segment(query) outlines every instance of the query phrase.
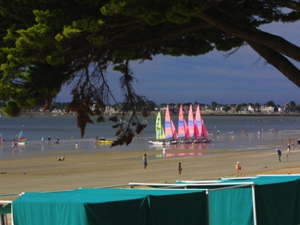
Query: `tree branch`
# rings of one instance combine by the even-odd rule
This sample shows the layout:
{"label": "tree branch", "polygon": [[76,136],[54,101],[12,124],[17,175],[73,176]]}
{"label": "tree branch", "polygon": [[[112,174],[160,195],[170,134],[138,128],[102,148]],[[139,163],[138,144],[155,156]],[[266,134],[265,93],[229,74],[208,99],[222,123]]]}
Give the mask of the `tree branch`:
{"label": "tree branch", "polygon": [[125,47],[133,47],[150,45],[152,44],[161,42],[162,40],[166,40],[171,38],[174,39],[174,37],[199,29],[205,27],[206,27],[209,25],[205,22],[201,22],[203,23],[194,24],[190,26],[185,26],[180,29],[177,28],[179,27],[174,26],[173,32],[170,32],[170,30],[167,31],[158,36],[155,36],[155,38],[145,39],[139,42],[139,41],[133,43],[133,42],[126,43],[122,45],[120,42],[120,46]]}
{"label": "tree branch", "polygon": [[255,30],[251,30],[248,28],[246,28],[241,24],[234,23],[227,20],[221,20],[220,17],[212,16],[207,12],[203,12],[198,16],[209,23],[213,26],[223,31],[245,40],[248,42],[249,41],[264,45],[281,53],[299,62],[300,62],[300,47],[297,46],[285,40],[284,38],[261,31],[257,29]]}
{"label": "tree branch", "polygon": [[300,11],[300,3],[296,1],[286,0],[268,0],[266,1],[275,2],[281,6],[292,9],[298,11]]}
{"label": "tree branch", "polygon": [[248,44],[270,64],[272,65],[288,78],[290,80],[299,87],[300,87],[300,70],[296,67],[285,57],[279,53],[268,47],[252,42],[249,41]]}

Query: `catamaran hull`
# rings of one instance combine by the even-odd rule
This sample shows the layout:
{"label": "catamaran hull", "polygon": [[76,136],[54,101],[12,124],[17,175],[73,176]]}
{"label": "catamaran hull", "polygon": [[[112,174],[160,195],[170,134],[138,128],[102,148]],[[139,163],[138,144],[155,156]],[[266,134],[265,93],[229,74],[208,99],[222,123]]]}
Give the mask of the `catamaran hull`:
{"label": "catamaran hull", "polygon": [[214,140],[208,139],[189,139],[185,140],[182,140],[181,142],[182,144],[186,144],[201,143],[209,143],[213,141]]}
{"label": "catamaran hull", "polygon": [[161,146],[169,144],[168,142],[162,141],[150,141],[148,142],[154,145],[160,145]]}
{"label": "catamaran hull", "polygon": [[182,140],[181,143],[184,144],[191,144],[195,141],[194,140],[190,140],[186,139],[188,140]]}
{"label": "catamaran hull", "polygon": [[157,146],[172,145],[178,144],[181,143],[175,140],[171,141],[149,141],[149,143],[150,143]]}
{"label": "catamaran hull", "polygon": [[209,143],[213,141],[210,139],[196,139],[195,138],[194,143]]}
{"label": "catamaran hull", "polygon": [[20,146],[26,145],[26,142],[18,142],[18,145],[22,145]]}

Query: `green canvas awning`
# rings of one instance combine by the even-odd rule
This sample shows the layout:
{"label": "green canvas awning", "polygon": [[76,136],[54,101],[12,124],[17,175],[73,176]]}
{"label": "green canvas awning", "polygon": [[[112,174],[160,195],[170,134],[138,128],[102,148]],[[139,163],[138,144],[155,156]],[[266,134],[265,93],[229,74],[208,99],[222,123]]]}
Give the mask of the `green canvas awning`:
{"label": "green canvas awning", "polygon": [[54,224],[67,225],[95,225],[102,224],[117,225],[121,224],[142,225],[156,225],[160,224],[169,225],[179,224],[200,225],[206,225],[208,220],[206,201],[206,193],[202,190],[169,190],[147,189],[90,189],[86,188],[76,190],[46,193],[25,193],[13,202],[13,213],[14,225],[33,224],[37,224],[50,225]]}
{"label": "green canvas awning", "polygon": [[[281,176],[262,176],[247,178],[224,178],[210,182],[194,181],[180,182],[181,186],[176,187],[172,184],[172,189],[167,189],[167,184],[164,189],[131,189],[87,188],[75,190],[46,193],[26,193],[22,195],[12,203],[14,225],[32,224],[89,225],[105,224],[110,225],[128,224],[133,225],[157,225],[161,224],[168,225],[180,224],[199,225],[217,225],[221,224],[240,225],[259,225],[300,224],[300,175],[283,175]],[[158,186],[163,187],[163,183]]]}
{"label": "green canvas awning", "polygon": [[[200,183],[200,181],[190,182],[175,182],[181,184],[190,184],[189,188],[207,188],[209,193],[209,215],[210,225],[227,224],[250,225],[257,223],[259,225],[263,225],[300,224],[300,175],[260,175],[262,176],[253,177],[223,178],[211,183]],[[246,187],[242,184],[253,183],[254,187]],[[254,205],[255,212],[251,209]]]}
{"label": "green canvas awning", "polygon": [[1,208],[0,206],[0,214],[10,214],[11,212],[11,203],[4,205],[3,207],[3,204]]}

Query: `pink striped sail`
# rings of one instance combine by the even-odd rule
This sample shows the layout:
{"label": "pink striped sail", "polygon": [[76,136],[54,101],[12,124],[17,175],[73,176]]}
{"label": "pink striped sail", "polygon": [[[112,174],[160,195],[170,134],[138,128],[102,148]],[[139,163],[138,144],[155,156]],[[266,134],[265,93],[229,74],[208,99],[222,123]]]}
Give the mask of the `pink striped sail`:
{"label": "pink striped sail", "polygon": [[200,107],[198,104],[196,111],[195,119],[194,123],[195,133],[195,137],[197,138],[201,138],[202,136],[202,120],[200,112]]}
{"label": "pink striped sail", "polygon": [[206,127],[204,122],[202,118],[202,134],[204,138],[208,139],[209,135],[209,134]]}
{"label": "pink striped sail", "polygon": [[178,124],[178,137],[180,138],[184,138],[185,136],[184,122],[183,109],[181,104],[179,111]]}
{"label": "pink striped sail", "polygon": [[167,105],[165,116],[165,137],[166,139],[171,138],[173,138],[173,134],[171,122],[170,114],[169,110],[169,106]]}
{"label": "pink striped sail", "polygon": [[194,137],[194,125],[193,112],[192,105],[190,105],[188,117],[188,128],[191,139],[192,138]]}
{"label": "pink striped sail", "polygon": [[185,119],[184,118],[184,123],[185,137],[186,139],[190,139],[191,137],[189,133],[188,126]]}
{"label": "pink striped sail", "polygon": [[176,131],[176,129],[174,125],[173,120],[171,120],[171,126],[172,132],[173,140],[177,140],[178,139],[178,135]]}
{"label": "pink striped sail", "polygon": [[196,138],[199,138],[200,133],[199,135],[199,130],[197,126],[196,120],[194,118],[194,134]]}

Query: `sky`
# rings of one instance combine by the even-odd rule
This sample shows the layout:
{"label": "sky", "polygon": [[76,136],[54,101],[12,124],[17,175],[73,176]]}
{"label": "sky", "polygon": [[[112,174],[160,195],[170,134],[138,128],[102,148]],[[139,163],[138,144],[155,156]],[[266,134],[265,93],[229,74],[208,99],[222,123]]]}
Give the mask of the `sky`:
{"label": "sky", "polygon": [[[153,101],[157,104],[168,103],[200,103],[209,104],[213,101],[220,104],[265,103],[272,100],[275,104],[282,105],[293,100],[296,104],[300,104],[300,89],[272,66],[265,63],[264,59],[248,46],[241,48],[235,53],[228,57],[225,56],[230,52],[222,52],[214,51],[205,55],[194,57],[190,57],[184,56],[180,57],[162,56],[155,56],[152,61],[144,61],[143,63],[135,62],[131,64],[131,68],[137,81],[134,84],[135,91],[142,96],[146,96],[148,100]],[[281,36],[300,47],[300,41],[298,32],[300,23],[288,24],[280,24],[276,23],[263,27],[264,30],[273,34]],[[119,79],[121,75],[113,71],[108,70],[107,77],[110,87],[118,102],[122,102],[123,98],[119,89]],[[57,97],[55,102],[67,102],[71,101],[70,92],[69,88],[63,88]],[[300,64],[293,62],[299,69]]]}

